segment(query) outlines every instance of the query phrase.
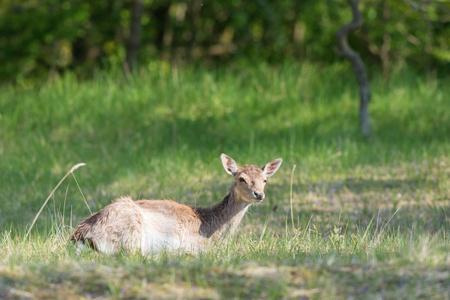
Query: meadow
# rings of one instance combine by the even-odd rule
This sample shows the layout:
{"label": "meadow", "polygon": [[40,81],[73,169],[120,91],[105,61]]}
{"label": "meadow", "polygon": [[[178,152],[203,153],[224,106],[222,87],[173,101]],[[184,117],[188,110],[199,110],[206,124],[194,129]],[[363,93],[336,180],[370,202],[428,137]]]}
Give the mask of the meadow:
{"label": "meadow", "polygon": [[[276,67],[263,64],[231,65],[225,68],[172,67],[165,62],[151,63],[127,79],[118,72],[99,73],[84,82],[71,74],[50,77],[39,84],[21,84],[0,87],[0,298],[11,299],[310,299],[450,299],[450,86],[447,79],[434,74],[421,74],[408,67],[398,68],[387,82],[374,70],[371,75],[372,101],[370,105],[372,135],[366,139],[360,136],[358,124],[358,93],[353,73],[347,63],[324,66],[292,63]],[[135,199],[170,199],[191,205],[210,205],[222,200],[233,180],[223,169],[219,157],[222,152],[230,155],[239,164],[263,164],[280,156],[284,161],[280,169],[268,182],[264,203],[252,207],[244,218],[237,235],[199,254],[167,253],[147,257],[126,253],[109,256],[86,250],[79,256],[67,240],[74,227],[92,212],[99,210],[119,196],[128,195]],[[74,165],[82,162],[87,164],[73,172],[53,194],[28,236],[27,230],[53,188]]]}

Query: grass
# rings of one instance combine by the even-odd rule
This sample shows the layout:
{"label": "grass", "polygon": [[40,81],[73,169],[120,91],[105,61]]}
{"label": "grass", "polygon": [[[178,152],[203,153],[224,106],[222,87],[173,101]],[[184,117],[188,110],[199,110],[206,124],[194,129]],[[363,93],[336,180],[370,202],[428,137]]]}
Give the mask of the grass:
{"label": "grass", "polygon": [[[156,298],[231,298],[372,299],[377,298],[400,299],[413,298],[448,299],[450,294],[449,217],[450,195],[450,108],[448,79],[421,75],[408,68],[397,70],[387,84],[375,71],[372,77],[373,100],[370,107],[374,132],[368,141],[360,137],[357,124],[358,98],[353,75],[347,65],[320,66],[309,64],[272,67],[263,64],[243,67],[232,65],[225,69],[172,68],[165,63],[153,63],[127,81],[116,74],[97,74],[94,80],[81,82],[69,74],[34,87],[4,86],[0,88],[0,222],[0,298],[72,299],[87,298],[135,299]],[[73,227],[91,211],[97,211],[118,196],[130,195],[134,198],[169,198],[188,204],[210,205],[220,200],[231,182],[221,165],[219,156],[223,151],[240,163],[263,164],[277,157],[285,159],[283,165],[266,188],[267,201],[250,209],[237,236],[199,255],[164,253],[154,258],[122,253],[111,257],[88,251],[79,256],[67,241]],[[27,238],[26,233],[48,195],[68,170],[80,161],[88,164],[66,179],[53,195]]]}

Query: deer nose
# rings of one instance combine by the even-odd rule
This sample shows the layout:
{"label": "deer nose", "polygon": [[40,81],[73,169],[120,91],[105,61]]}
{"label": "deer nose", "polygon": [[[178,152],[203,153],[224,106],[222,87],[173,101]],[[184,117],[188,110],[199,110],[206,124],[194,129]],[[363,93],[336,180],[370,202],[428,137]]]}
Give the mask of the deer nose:
{"label": "deer nose", "polygon": [[265,195],[264,194],[263,192],[259,193],[255,191],[254,190],[253,194],[256,199],[263,200]]}

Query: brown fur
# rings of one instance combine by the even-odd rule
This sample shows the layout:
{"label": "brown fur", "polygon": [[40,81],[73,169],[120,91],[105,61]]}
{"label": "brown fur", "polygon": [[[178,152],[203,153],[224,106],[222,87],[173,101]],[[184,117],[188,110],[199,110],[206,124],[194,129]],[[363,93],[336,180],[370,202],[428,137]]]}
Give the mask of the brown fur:
{"label": "brown fur", "polygon": [[92,248],[103,252],[112,253],[117,252],[122,248],[134,250],[140,250],[144,253],[156,252],[165,249],[172,249],[181,248],[187,250],[195,250],[205,245],[207,239],[213,237],[222,237],[226,234],[233,234],[251,203],[263,201],[265,180],[276,172],[281,163],[281,159],[274,160],[261,169],[253,165],[249,165],[239,168],[231,158],[222,154],[222,162],[226,171],[233,176],[235,180],[228,193],[223,200],[212,207],[192,207],[169,200],[142,200],[134,201],[127,197],[117,199],[114,203],[93,214],[80,223],[70,238],[74,244],[79,242]]}

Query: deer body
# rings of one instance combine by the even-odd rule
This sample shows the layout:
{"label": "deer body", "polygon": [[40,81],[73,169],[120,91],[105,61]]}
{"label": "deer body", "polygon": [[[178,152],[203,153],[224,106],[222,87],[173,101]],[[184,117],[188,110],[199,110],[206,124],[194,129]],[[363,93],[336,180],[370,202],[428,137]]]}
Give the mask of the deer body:
{"label": "deer body", "polygon": [[234,160],[222,153],[221,157],[224,169],[236,179],[224,199],[212,207],[194,207],[182,204],[169,200],[142,200],[134,201],[128,197],[122,197],[89,217],[80,223],[70,238],[71,241],[82,249],[87,245],[101,252],[108,253],[115,253],[123,249],[139,251],[144,255],[157,253],[166,250],[196,251],[204,247],[211,238],[218,239],[228,234],[233,234],[251,204],[264,200],[264,188],[266,179],[274,174],[281,164],[282,160],[278,159],[267,164],[261,169],[252,165],[248,165],[238,168]]}

